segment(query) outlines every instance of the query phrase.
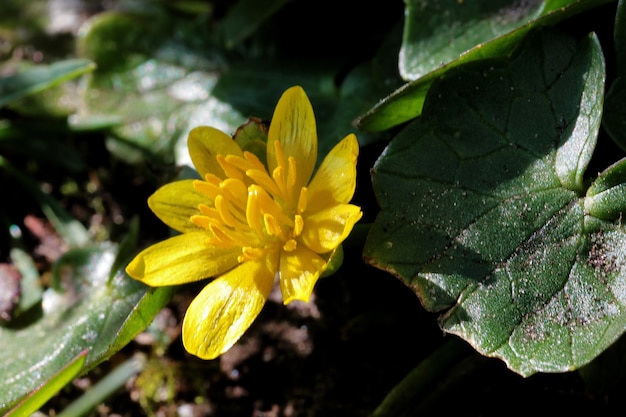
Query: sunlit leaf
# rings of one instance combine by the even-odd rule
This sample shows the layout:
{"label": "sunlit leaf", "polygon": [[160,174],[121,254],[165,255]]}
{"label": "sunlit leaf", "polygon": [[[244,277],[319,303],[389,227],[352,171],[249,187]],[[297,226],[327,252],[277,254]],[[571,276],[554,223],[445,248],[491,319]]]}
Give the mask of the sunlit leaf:
{"label": "sunlit leaf", "polygon": [[[83,28],[79,44],[80,55],[97,62],[98,70],[91,74],[85,90],[86,107],[70,119],[74,130],[106,124],[113,127],[108,147],[115,155],[130,162],[136,162],[151,157],[181,165],[190,163],[186,143],[187,135],[192,128],[202,125],[211,126],[231,134],[250,117],[269,120],[278,99],[285,89],[294,85],[302,85],[312,102],[318,123],[320,155],[328,151],[347,134],[354,131],[352,120],[372,105],[384,88],[394,88],[399,84],[397,79],[375,67],[368,80],[378,82],[380,76],[390,78],[379,88],[360,87],[358,95],[352,94],[356,77],[349,76],[351,83],[345,96],[336,87],[338,69],[335,60],[312,58],[310,62],[280,58],[270,60],[256,57],[232,58],[216,38],[217,34],[206,30],[212,23],[201,18],[192,22],[167,16],[157,16],[117,13],[106,13],[93,18]],[[362,97],[368,98],[364,105]]]}
{"label": "sunlit leaf", "polygon": [[399,66],[402,77],[407,80],[414,80],[458,58],[463,53],[478,45],[503,35],[527,23],[541,14],[545,6],[546,1],[513,2],[509,0],[483,0],[471,1],[445,0],[410,0],[406,2],[405,25],[402,48],[400,52]]}
{"label": "sunlit leaf", "polygon": [[[594,192],[613,188],[621,174],[602,173],[585,198],[585,171],[596,143],[602,109],[604,82],[604,60],[597,40],[593,35],[577,43],[573,39],[551,33],[539,33],[525,42],[512,60],[485,60],[458,67],[433,85],[421,116],[393,140],[373,169],[373,181],[382,209],[369,235],[364,252],[369,262],[398,276],[413,289],[428,310],[441,313],[440,324],[445,331],[461,336],[482,354],[502,358],[511,369],[523,375],[570,370],[588,363],[621,335],[626,325],[626,253],[622,250],[626,234],[616,214],[624,204],[617,199],[600,204]],[[594,217],[584,206],[595,206],[603,218]]]}
{"label": "sunlit leaf", "polygon": [[8,412],[7,417],[28,417],[32,415],[52,397],[56,394],[66,385],[79,374],[85,362],[87,351],[85,350],[61,369],[41,386],[37,388],[24,398],[18,405]]}
{"label": "sunlit leaf", "polygon": [[[440,2],[415,0],[412,7],[415,11],[414,16],[420,16],[420,8],[422,4],[438,10],[442,15],[428,19],[432,22],[430,30],[421,28],[418,23],[413,26],[424,47],[414,48],[415,38],[405,39],[404,50],[410,49],[427,55],[435,52],[446,58],[439,62],[419,61],[420,68],[418,78],[400,88],[381,100],[372,108],[355,121],[361,129],[368,131],[380,131],[402,124],[420,115],[426,95],[433,81],[449,70],[459,65],[484,58],[509,56],[526,34],[533,28],[555,24],[578,13],[611,2],[611,0],[544,0],[540,2],[542,6],[528,7],[538,2],[505,2],[513,6],[497,9],[503,12],[514,10],[518,6],[527,11],[518,22],[520,26],[506,33],[490,32],[490,19],[503,19],[498,13],[488,13],[491,7],[503,6],[502,2],[495,3],[483,1],[483,9],[475,4],[479,2],[459,2],[450,0],[442,4],[447,6],[439,7]],[[445,26],[451,44],[442,49],[439,29],[433,32],[433,25],[451,16],[462,20],[448,22]],[[466,32],[472,31],[477,28],[483,28],[478,31],[480,38],[473,38],[476,43],[464,51],[457,50],[460,42],[461,49],[465,49]],[[474,13],[468,15],[459,12],[451,13],[449,8],[466,7],[466,3],[473,6]],[[417,57],[403,57],[406,62],[419,62]],[[460,33],[464,33],[461,39],[455,39]],[[505,25],[500,28],[505,30],[511,26]],[[483,18],[476,19],[477,14]],[[409,22],[409,29],[413,23]]]}
{"label": "sunlit leaf", "polygon": [[119,271],[110,280],[110,271],[116,257],[116,248],[110,244],[99,247],[75,249],[68,252],[55,264],[54,287],[45,291],[40,310],[11,322],[9,327],[0,328],[0,338],[3,344],[3,353],[0,357],[0,410],[4,410],[17,402],[51,378],[84,350],[88,350],[84,370],[90,369],[119,350],[148,325],[156,314],[169,299],[171,288],[150,289]]}

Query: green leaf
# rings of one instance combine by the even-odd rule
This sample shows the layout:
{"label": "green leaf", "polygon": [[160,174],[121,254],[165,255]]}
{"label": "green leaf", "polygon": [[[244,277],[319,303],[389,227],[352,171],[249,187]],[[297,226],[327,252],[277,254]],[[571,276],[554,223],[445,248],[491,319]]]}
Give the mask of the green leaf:
{"label": "green leaf", "polygon": [[[302,85],[312,102],[318,124],[320,158],[353,129],[352,120],[375,102],[380,90],[362,87],[359,96],[367,96],[367,106],[350,94],[356,88],[353,83],[345,96],[336,86],[339,68],[334,60],[313,57],[307,62],[280,57],[268,59],[264,56],[232,56],[232,51],[225,51],[206,28],[215,23],[204,18],[195,20],[177,19],[171,16],[157,16],[117,13],[106,13],[93,18],[83,29],[79,47],[81,55],[97,63],[99,69],[90,75],[85,94],[86,105],[84,110],[71,119],[74,130],[109,123],[113,128],[108,147],[115,155],[129,162],[138,162],[145,158],[154,158],[167,163],[190,164],[186,144],[189,131],[196,126],[209,125],[231,134],[251,116],[269,121],[280,95],[292,85]],[[369,78],[357,80],[378,83],[379,77],[390,78],[376,67]],[[395,80],[381,84],[385,88],[398,86]],[[357,79],[349,76],[352,83]]]}
{"label": "green leaf", "polygon": [[130,162],[136,162],[146,157],[172,162],[177,141],[185,139],[191,125],[208,124],[232,132],[245,118],[227,104],[214,98],[211,93],[218,79],[218,71],[224,63],[221,55],[211,43],[206,30],[207,22],[202,19],[193,21],[158,15],[123,14],[110,12],[97,15],[86,24],[79,40],[79,53],[97,63],[99,69],[89,77],[85,94],[86,105],[84,110],[71,119],[75,130],[100,125],[113,125],[112,136],[116,140],[109,140],[107,145],[115,155]]}
{"label": "green leaf", "polygon": [[110,280],[110,271],[116,256],[116,247],[107,243],[99,247],[76,249],[69,251],[55,264],[54,279],[56,286],[45,291],[39,313],[10,322],[10,327],[0,328],[0,338],[3,342],[3,353],[0,359],[0,411],[19,401],[39,386],[45,383],[82,351],[88,350],[84,370],[88,370],[120,349],[145,328],[170,297],[172,288],[150,289],[120,271]]}
{"label": "green leaf", "polygon": [[[493,57],[508,57],[530,30],[536,27],[553,25],[581,12],[607,3],[612,0],[544,0],[542,7],[527,9],[528,14],[517,23],[522,25],[498,37],[496,32],[490,39],[487,28],[489,20],[464,19],[489,14],[486,0],[484,8],[477,7],[475,2],[460,2],[465,8],[465,3],[475,5],[475,13],[468,15],[457,13],[452,14],[448,8],[440,8],[439,2],[422,2],[415,0],[417,5],[413,7],[417,16],[419,15],[417,7],[424,4],[431,8],[439,10],[442,16],[429,18],[434,23],[451,15],[463,20],[465,23],[449,22],[448,26],[453,32],[450,36],[459,28],[464,33],[473,31],[476,25],[483,28],[478,32],[483,34],[483,40],[475,39],[478,43],[461,54],[455,49],[458,41],[465,45],[464,39],[454,39],[453,46],[445,49],[440,53],[448,57],[446,61],[429,63],[427,58],[421,65],[420,77],[413,81],[404,85],[380,101],[372,108],[356,120],[358,127],[366,131],[379,131],[389,129],[419,116],[427,93],[432,83],[443,74],[456,66],[478,60]],[[424,44],[423,50],[428,54],[441,49],[441,41],[436,35],[433,39],[426,38],[421,40]],[[457,2],[451,0],[446,4],[450,7],[461,7]],[[405,39],[404,50],[410,47]],[[508,26],[503,25],[500,29],[505,30]],[[495,16],[496,21],[502,17]],[[410,28],[413,23],[407,23]],[[496,2],[495,6],[503,3]],[[415,61],[416,57],[409,60]],[[540,13],[534,12],[540,9]],[[415,50],[411,44],[411,50]],[[438,35],[438,31],[433,32]]]}
{"label": "green leaf", "polygon": [[28,417],[32,415],[51,398],[76,377],[82,369],[84,365],[87,353],[86,349],[60,370],[51,378],[23,399],[18,405],[8,412],[7,417]]}
{"label": "green leaf", "polygon": [[399,67],[401,75],[405,80],[415,80],[445,64],[459,58],[462,53],[478,45],[503,35],[525,24],[541,15],[545,6],[546,1],[524,2],[512,2],[508,0],[481,0],[475,1],[441,0],[407,0],[406,5],[403,45],[400,52]]}
{"label": "green leaf", "polygon": [[617,77],[610,87],[606,97],[604,117],[603,118],[603,127],[612,138],[621,148],[626,150],[626,110],[624,103],[626,100],[626,6],[623,1],[619,1],[617,8],[614,32],[615,52],[617,71]]}
{"label": "green leaf", "polygon": [[73,59],[46,65],[36,66],[19,71],[15,74],[0,78],[0,107],[15,100],[22,98],[30,94],[36,93],[55,86],[61,83],[94,70],[95,66],[93,62],[85,59]]}
{"label": "green leaf", "polygon": [[626,212],[626,159],[622,159],[607,169],[592,183],[587,191],[587,198],[585,198],[585,212],[598,218],[611,221],[616,220],[621,220],[622,214]]}
{"label": "green leaf", "polygon": [[593,35],[580,41],[547,31],[529,36],[511,60],[483,60],[458,67],[433,84],[421,116],[394,138],[373,169],[373,183],[382,208],[369,234],[363,254],[370,263],[396,275],[415,291],[428,311],[441,312],[440,325],[445,331],[459,335],[484,355],[502,358],[512,370],[522,374],[571,370],[586,364],[617,339],[626,326],[626,259],[622,248],[626,233],[620,223],[598,219],[585,211],[591,197],[585,197],[583,175],[595,145],[603,103],[604,61],[598,41]]}

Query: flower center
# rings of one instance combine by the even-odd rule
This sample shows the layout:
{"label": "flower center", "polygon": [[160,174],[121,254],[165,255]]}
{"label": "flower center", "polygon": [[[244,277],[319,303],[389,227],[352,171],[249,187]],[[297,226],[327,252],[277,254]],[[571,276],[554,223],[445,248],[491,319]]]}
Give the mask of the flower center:
{"label": "flower center", "polygon": [[217,161],[225,173],[226,179],[208,173],[203,180],[194,181],[194,188],[207,196],[212,203],[198,205],[199,214],[191,216],[190,221],[211,233],[210,242],[214,246],[227,248],[240,247],[242,251],[238,261],[258,259],[269,251],[277,248],[289,252],[297,249],[297,239],[302,232],[304,225],[302,214],[306,209],[307,199],[307,186],[296,190],[296,162],[293,157],[285,158],[280,143],[274,141],[278,164],[270,175],[261,161],[252,153],[244,152],[243,157],[232,155],[217,155]]}

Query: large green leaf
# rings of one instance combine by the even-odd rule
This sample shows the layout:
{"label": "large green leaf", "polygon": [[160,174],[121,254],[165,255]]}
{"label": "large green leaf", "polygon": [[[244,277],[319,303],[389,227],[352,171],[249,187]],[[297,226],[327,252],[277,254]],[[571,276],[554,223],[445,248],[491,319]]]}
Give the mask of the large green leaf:
{"label": "large green leaf", "polygon": [[[445,64],[459,58],[462,53],[478,45],[503,35],[525,24],[541,15],[546,6],[553,6],[550,1],[516,2],[509,0],[483,0],[471,1],[445,0],[408,0],[406,4],[405,25],[402,47],[399,58],[400,73],[405,80],[415,80]],[[558,3],[571,3],[571,1],[561,1]]]}
{"label": "large green leaf", "polygon": [[626,5],[624,1],[620,0],[617,9],[614,32],[615,54],[617,69],[617,77],[611,86],[607,94],[603,121],[603,125],[606,130],[613,139],[622,149],[626,149],[626,109],[624,105],[626,101]]}
{"label": "large green leaf", "polygon": [[135,335],[147,327],[152,319],[168,300],[171,294],[171,288],[150,289],[119,271],[110,272],[116,256],[116,247],[108,244],[100,247],[74,249],[64,255],[56,264],[55,275],[56,285],[45,292],[40,308],[33,308],[30,314],[23,314],[8,327],[0,328],[3,351],[0,357],[0,411],[4,410],[44,384],[84,350],[88,350],[84,372],[107,358],[127,344]]}
{"label": "large green leaf", "polygon": [[594,35],[579,41],[552,33],[538,33],[525,42],[512,60],[484,60],[458,67],[433,85],[420,117],[394,138],[373,169],[373,184],[382,208],[368,237],[363,255],[374,265],[395,274],[416,292],[426,309],[441,313],[440,324],[445,331],[461,336],[484,355],[502,358],[511,369],[525,376],[538,371],[563,371],[577,368],[595,358],[626,329],[626,256],[623,250],[626,233],[619,220],[624,204],[621,198],[623,170],[619,164],[601,175],[586,195],[584,173],[595,146],[601,115],[605,74],[602,52]]}
{"label": "large green leaf", "polygon": [[[553,25],[574,15],[609,2],[612,0],[544,0],[539,7],[520,6],[523,11],[519,20],[513,19],[513,25],[501,25],[499,30],[489,33],[494,21],[502,20],[503,16],[497,13],[490,13],[504,2],[479,2],[484,4],[480,7],[477,2],[461,2],[451,1],[443,3],[436,1],[423,1],[415,0],[415,4],[409,4],[408,11],[414,10],[410,16],[420,17],[422,4],[428,9],[439,14],[438,17],[431,16],[428,20],[433,22],[422,30],[420,22],[407,22],[407,26],[401,61],[414,62],[419,58],[419,71],[414,74],[420,77],[401,87],[380,101],[372,108],[355,121],[361,129],[368,131],[386,130],[420,116],[426,95],[433,81],[452,68],[462,64],[485,58],[509,56],[520,41],[531,29],[542,26]],[[442,49],[442,40],[438,30],[433,32],[433,26],[448,18],[453,19],[444,25],[443,33],[448,35],[450,44]],[[438,55],[440,62],[430,62],[428,58],[412,56],[421,50],[425,56]],[[451,10],[471,5],[473,12],[468,15],[459,11],[451,12]],[[512,7],[500,9],[506,18],[508,12],[515,9],[518,2],[508,2]],[[468,37],[466,33],[473,33],[477,30],[480,38]],[[500,34],[514,26],[519,26],[507,33]],[[477,42],[470,46],[465,40]],[[534,3],[532,2],[519,2],[519,5]],[[411,55],[406,50],[416,51]],[[462,33],[462,38],[454,38]]]}

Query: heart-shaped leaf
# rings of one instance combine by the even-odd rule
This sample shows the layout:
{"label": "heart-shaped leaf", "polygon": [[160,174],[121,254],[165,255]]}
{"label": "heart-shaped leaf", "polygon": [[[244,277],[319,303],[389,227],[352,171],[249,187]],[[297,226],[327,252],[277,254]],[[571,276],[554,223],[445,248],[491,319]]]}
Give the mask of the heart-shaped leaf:
{"label": "heart-shaped leaf", "polygon": [[[618,199],[622,168],[614,168],[601,175],[586,196],[583,175],[595,146],[602,110],[605,65],[598,41],[593,35],[577,43],[573,39],[553,33],[542,33],[529,37],[511,60],[486,60],[460,66],[433,84],[420,117],[394,138],[373,169],[373,183],[382,208],[368,237],[363,255],[374,265],[395,274],[416,292],[426,309],[441,313],[440,324],[445,331],[459,335],[483,354],[501,358],[518,374],[572,370],[590,361],[620,336],[626,327],[626,256],[623,250],[626,234],[617,217],[624,204]],[[610,198],[600,199],[597,195],[608,191]]]}

